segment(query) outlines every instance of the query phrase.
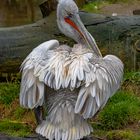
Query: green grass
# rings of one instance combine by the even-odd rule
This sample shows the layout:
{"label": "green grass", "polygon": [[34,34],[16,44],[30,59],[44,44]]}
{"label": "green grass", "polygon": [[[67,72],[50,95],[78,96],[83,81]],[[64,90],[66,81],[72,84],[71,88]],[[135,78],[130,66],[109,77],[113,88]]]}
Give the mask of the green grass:
{"label": "green grass", "polygon": [[132,1],[130,0],[104,0],[106,1],[113,4],[116,3],[127,3]]}
{"label": "green grass", "polygon": [[2,120],[4,121],[0,121],[0,131],[1,133],[5,133],[12,136],[21,136],[22,137],[30,135],[32,132],[32,130],[30,126],[26,124],[21,124],[23,123],[7,120]]}
{"label": "green grass", "polygon": [[127,128],[127,129],[112,130],[106,130],[98,129],[94,129],[93,134],[93,135],[101,138],[107,140],[140,140],[140,133],[136,132],[135,132],[132,130]]}
{"label": "green grass", "polygon": [[133,94],[125,91],[120,91],[111,98],[109,102],[105,107],[100,113],[99,116],[99,120],[101,123],[101,124],[102,129],[109,129],[107,130],[116,129],[125,128],[127,125],[132,124],[140,119],[140,99]]}
{"label": "green grass", "polygon": [[27,110],[28,109],[21,108],[23,107],[18,106],[15,111],[13,115],[14,118],[18,120],[20,120],[24,115]]}
{"label": "green grass", "polygon": [[5,105],[10,105],[13,100],[15,100],[15,97],[16,99],[19,95],[19,84],[13,83],[0,83],[0,103],[4,104]]}
{"label": "green grass", "polygon": [[118,131],[114,130],[116,131],[111,131],[107,132],[106,136],[107,138],[107,140],[140,140],[140,135],[139,135],[135,133],[130,130],[116,130]]}
{"label": "green grass", "polygon": [[88,4],[84,5],[82,9],[85,11],[90,12],[99,13],[100,11],[100,9],[101,7],[106,5],[107,4],[109,3],[105,1],[101,1],[99,0],[100,1],[89,2]]}
{"label": "green grass", "polygon": [[122,81],[127,82],[128,82],[140,84],[140,70],[139,72],[135,72],[131,71],[132,72],[125,72],[124,76],[124,80]]}
{"label": "green grass", "polygon": [[[94,134],[101,137],[105,136],[110,140],[120,139],[123,140],[139,140],[140,136],[130,130],[126,130],[126,126],[128,128],[130,125],[137,124],[140,119],[140,97],[132,92],[127,91],[127,88],[126,91],[122,90],[116,93],[109,101],[105,107],[99,114],[97,118],[96,122],[93,123]],[[19,84],[15,83],[11,83],[7,82],[9,83],[0,83],[0,103],[6,107],[8,112],[9,105],[12,105],[16,107],[12,109],[14,110],[11,110],[10,115],[5,116],[5,120],[1,118],[0,123],[0,133],[3,133],[14,136],[22,136],[20,137],[26,136],[31,134],[34,127],[32,125],[32,128],[30,127],[32,124],[19,123],[25,121],[26,123],[26,119],[22,121],[22,118],[26,117],[27,110],[20,107],[18,103],[17,104],[17,99],[19,96]],[[124,76],[124,78],[123,82],[133,83],[133,85],[138,85],[138,84],[140,80],[139,78],[140,74],[139,72],[126,72]],[[29,121],[27,116],[27,121]],[[17,120],[15,121],[10,121],[12,120]],[[12,101],[16,100],[16,102]],[[120,129],[122,130],[117,130]]]}
{"label": "green grass", "polygon": [[90,2],[84,5],[82,9],[85,11],[90,12],[96,13],[100,13],[100,9],[105,6],[110,4],[121,3],[130,3],[133,1],[129,0],[95,0],[92,2]]}

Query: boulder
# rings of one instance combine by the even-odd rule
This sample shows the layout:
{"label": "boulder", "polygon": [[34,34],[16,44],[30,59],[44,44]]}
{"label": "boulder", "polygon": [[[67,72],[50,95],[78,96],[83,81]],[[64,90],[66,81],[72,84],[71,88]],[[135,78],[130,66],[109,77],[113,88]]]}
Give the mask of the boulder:
{"label": "boulder", "polygon": [[[80,16],[83,22],[88,30],[94,37],[104,56],[109,53],[114,54],[121,58],[125,64],[125,68],[132,70],[140,69],[140,57],[139,48],[140,42],[140,16],[122,16],[108,17],[103,15],[80,12]],[[47,17],[33,24],[21,26],[5,28],[0,28],[0,73],[15,73],[19,71],[20,64],[31,51],[34,48],[41,43],[48,40],[53,39],[58,39],[61,44],[66,43],[72,46],[74,42],[70,39],[61,34],[57,27],[56,20],[55,11]]]}

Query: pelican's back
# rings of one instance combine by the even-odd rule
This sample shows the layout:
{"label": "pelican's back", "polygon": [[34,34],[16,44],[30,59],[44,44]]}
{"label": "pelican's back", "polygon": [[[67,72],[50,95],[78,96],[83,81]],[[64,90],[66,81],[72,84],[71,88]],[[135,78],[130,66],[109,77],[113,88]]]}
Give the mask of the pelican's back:
{"label": "pelican's back", "polygon": [[102,109],[107,102],[110,97],[114,94],[119,87],[122,79],[123,71],[123,65],[121,61],[116,57],[112,55],[108,55],[103,58],[97,56],[92,50],[85,48],[82,45],[78,44],[71,48],[66,45],[59,46],[59,44],[56,40],[51,42],[46,42],[46,46],[42,45],[33,50],[25,60],[22,65],[23,73],[22,78],[20,98],[20,102],[22,106],[29,108],[35,108],[41,105],[45,105],[47,111],[47,115],[45,120],[36,128],[36,132],[40,134],[48,139],[65,140],[73,140],[80,139],[90,134],[93,130],[91,126],[87,123],[86,119],[94,117],[95,114]]}
{"label": "pelican's back", "polygon": [[40,134],[50,140],[54,140],[52,139],[59,140],[74,140],[83,138],[85,136],[89,135],[92,131],[93,130],[92,128],[83,117],[78,114],[75,114],[74,110],[78,94],[78,90],[70,91],[72,90],[66,89],[61,89],[57,91],[53,91],[52,89],[47,88],[46,93],[47,93],[46,102],[46,108],[48,116],[46,118],[36,129],[36,132]]}

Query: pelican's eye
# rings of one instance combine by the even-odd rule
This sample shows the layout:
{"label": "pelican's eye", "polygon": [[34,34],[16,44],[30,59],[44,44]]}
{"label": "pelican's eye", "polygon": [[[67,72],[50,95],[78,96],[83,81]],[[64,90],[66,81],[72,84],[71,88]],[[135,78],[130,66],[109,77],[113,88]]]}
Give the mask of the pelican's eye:
{"label": "pelican's eye", "polygon": [[72,18],[73,16],[72,12],[71,14],[70,12],[68,15],[68,18]]}
{"label": "pelican's eye", "polygon": [[73,17],[73,14],[70,12],[66,10],[65,11],[67,15],[65,18],[69,18],[69,19]]}

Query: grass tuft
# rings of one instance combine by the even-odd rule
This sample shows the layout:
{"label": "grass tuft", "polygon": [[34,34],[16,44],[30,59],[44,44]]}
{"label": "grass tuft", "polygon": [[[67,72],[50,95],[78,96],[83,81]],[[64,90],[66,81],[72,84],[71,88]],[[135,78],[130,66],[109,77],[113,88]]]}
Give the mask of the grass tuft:
{"label": "grass tuft", "polygon": [[5,105],[10,105],[13,100],[15,100],[15,97],[16,99],[19,95],[19,84],[13,83],[0,83],[0,103],[4,104]]}
{"label": "grass tuft", "polygon": [[[129,126],[138,125],[138,121],[140,120],[140,103],[139,94],[133,94],[134,91],[130,92],[128,92],[128,85],[127,87],[125,83],[121,86],[126,86],[125,91],[120,91],[113,96],[102,111],[99,114],[96,120],[96,122],[93,122],[93,127],[97,136],[107,136],[108,140],[112,140],[119,139],[123,140],[127,139],[132,140],[139,140],[140,138],[135,132],[126,130],[125,131],[124,127],[129,128]],[[0,116],[0,133],[4,133],[13,136],[18,136],[22,137],[30,135],[35,128],[36,126],[35,121],[34,114],[32,111],[24,109],[19,106],[19,102],[17,98],[19,97],[19,84],[17,83],[0,83],[0,104],[3,106],[0,111],[2,112]],[[131,86],[132,85],[132,86],[136,85],[138,87],[140,73],[138,72],[128,72],[130,73],[125,73],[124,82]],[[116,129],[122,129],[124,130],[114,130]],[[15,120],[16,121],[11,121],[11,120]]]}
{"label": "grass tuft", "polygon": [[15,111],[14,114],[14,118],[17,119],[21,119],[24,115],[27,110],[19,106],[18,106]]}
{"label": "grass tuft", "polygon": [[112,4],[119,3],[124,3],[131,2],[131,0],[104,0]]}
{"label": "grass tuft", "polygon": [[107,132],[107,137],[106,135],[107,139],[108,140],[140,140],[140,136],[137,134],[136,134],[130,130],[114,130],[116,131],[111,131]]}
{"label": "grass tuft", "polygon": [[85,11],[89,12],[98,13],[100,12],[100,8],[106,5],[108,2],[104,1],[95,1],[93,2],[89,2],[88,4],[84,5],[82,9]]}
{"label": "grass tuft", "polygon": [[27,124],[21,124],[23,123],[7,120],[2,120],[4,121],[0,121],[0,132],[5,133],[6,131],[6,134],[13,136],[21,136],[22,137],[27,136],[31,134],[32,130]]}
{"label": "grass tuft", "polygon": [[132,72],[134,71],[130,72],[126,72],[124,76],[124,80],[122,81],[126,82],[129,82],[137,84],[140,84],[140,71],[136,72]]}
{"label": "grass tuft", "polygon": [[99,117],[99,121],[101,122],[101,126],[103,129],[107,129],[109,130],[114,129],[118,129],[123,128],[129,124],[131,124],[140,119],[140,99],[131,93],[128,93],[124,91],[121,91],[119,92],[111,98],[110,102],[108,103],[104,109],[100,112]]}
{"label": "grass tuft", "polygon": [[125,3],[129,2],[129,3],[133,1],[129,0],[95,0],[90,2],[89,2],[83,6],[82,10],[89,12],[98,13],[102,12],[101,11],[100,9],[105,6],[111,4],[121,3]]}

